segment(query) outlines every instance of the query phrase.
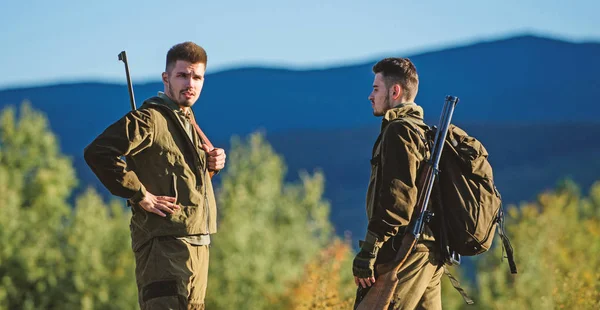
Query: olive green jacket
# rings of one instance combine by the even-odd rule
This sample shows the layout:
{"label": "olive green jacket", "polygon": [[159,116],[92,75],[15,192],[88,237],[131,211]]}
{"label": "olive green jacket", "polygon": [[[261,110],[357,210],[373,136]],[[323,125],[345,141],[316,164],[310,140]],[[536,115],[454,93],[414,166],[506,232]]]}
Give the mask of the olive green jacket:
{"label": "olive green jacket", "polygon": [[[202,150],[200,138],[194,131],[192,137],[187,133],[183,123],[177,115],[177,111],[166,96],[148,98],[139,109],[131,112],[110,126],[85,148],[84,157],[87,163],[107,189],[114,195],[129,199],[132,208],[131,231],[134,250],[151,238],[158,236],[185,236],[201,234],[211,234],[216,232],[216,204],[211,179],[207,168],[206,153]],[[165,218],[142,209],[138,204],[147,192],[160,196],[169,196],[176,197],[176,202],[181,208],[173,214],[168,214]],[[125,156],[126,162],[120,157]]]}
{"label": "olive green jacket", "polygon": [[[367,192],[366,205],[368,220],[368,230],[376,234],[379,240],[386,241],[391,237],[395,236],[409,224],[418,198],[418,187],[417,189],[418,174],[429,155],[429,149],[425,141],[425,132],[419,129],[417,124],[423,122],[423,108],[413,103],[404,103],[387,111],[383,117],[380,134],[373,147],[371,163],[371,175]],[[433,240],[433,235],[427,225],[420,240]]]}

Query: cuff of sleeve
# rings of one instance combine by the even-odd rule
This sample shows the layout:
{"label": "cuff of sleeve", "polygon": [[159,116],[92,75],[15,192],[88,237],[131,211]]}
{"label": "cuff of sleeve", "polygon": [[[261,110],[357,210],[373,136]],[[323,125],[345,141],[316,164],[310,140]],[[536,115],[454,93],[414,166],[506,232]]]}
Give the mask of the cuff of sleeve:
{"label": "cuff of sleeve", "polygon": [[383,239],[382,241],[378,236],[378,235],[371,231],[367,230],[367,231],[364,242],[362,242],[361,249],[370,253],[377,252],[378,249],[382,247],[383,243]]}
{"label": "cuff of sleeve", "polygon": [[370,221],[367,227],[367,230],[371,232],[374,236],[377,236],[378,240],[382,242],[386,242],[389,238],[397,234],[398,228],[396,227],[397,228],[392,227],[390,232],[390,226],[382,220],[377,220],[375,219]]}
{"label": "cuff of sleeve", "polygon": [[146,194],[146,190],[144,186],[142,184],[140,188],[130,199],[129,197],[129,201],[134,205],[137,204],[145,198]]}

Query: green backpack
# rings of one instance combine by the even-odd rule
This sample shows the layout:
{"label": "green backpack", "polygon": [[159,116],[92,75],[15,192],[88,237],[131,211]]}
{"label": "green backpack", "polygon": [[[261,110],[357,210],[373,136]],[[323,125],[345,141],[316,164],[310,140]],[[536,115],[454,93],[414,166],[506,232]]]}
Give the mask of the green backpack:
{"label": "green backpack", "polygon": [[[485,252],[491,248],[496,229],[503,242],[503,246],[506,251],[511,273],[517,273],[513,255],[513,249],[504,231],[504,216],[501,196],[494,184],[492,168],[488,160],[488,152],[480,142],[455,125],[450,125],[439,165],[439,172],[434,192],[434,219],[432,225],[438,229],[437,237],[446,257],[446,262],[452,264],[457,262],[452,259],[457,254],[464,256],[474,256]],[[435,136],[435,129],[428,131],[429,141]]]}
{"label": "green backpack", "polygon": [[[502,245],[508,259],[511,273],[517,273],[512,247],[504,229],[504,216],[501,196],[494,183],[492,168],[488,160],[488,153],[482,143],[457,126],[450,124],[441,158],[439,164],[439,171],[435,182],[431,202],[434,213],[430,226],[440,247],[445,263],[451,265],[460,264],[460,256],[474,256],[485,252],[490,249],[497,229],[502,241]],[[436,127],[431,128],[420,119],[412,117],[407,117],[396,120],[405,123],[414,128],[431,150],[435,139]]]}

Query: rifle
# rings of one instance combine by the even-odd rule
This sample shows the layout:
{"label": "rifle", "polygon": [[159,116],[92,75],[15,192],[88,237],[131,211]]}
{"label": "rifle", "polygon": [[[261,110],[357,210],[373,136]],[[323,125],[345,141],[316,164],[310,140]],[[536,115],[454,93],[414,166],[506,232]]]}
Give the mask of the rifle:
{"label": "rifle", "polygon": [[[129,94],[132,111],[136,110],[136,106],[135,101],[133,88],[131,80],[126,51],[121,51],[118,55],[118,60],[124,62],[128,87]],[[200,128],[194,120],[192,124],[198,134],[203,142],[208,145],[210,149],[214,149],[214,147],[207,137]],[[211,179],[217,172],[210,170],[209,172]]]}
{"label": "rifle", "polygon": [[375,267],[378,276],[374,285],[371,286],[366,294],[359,303],[356,309],[359,310],[387,310],[398,284],[398,280],[397,273],[413,250],[420,237],[425,224],[432,218],[433,214],[428,208],[429,202],[435,179],[439,171],[438,167],[447,133],[455,107],[459,100],[456,96],[446,96],[444,105],[431,156],[425,165],[419,176],[418,188],[420,189],[417,202],[413,212],[411,223],[403,236],[401,245],[393,261],[389,263],[380,264]]}

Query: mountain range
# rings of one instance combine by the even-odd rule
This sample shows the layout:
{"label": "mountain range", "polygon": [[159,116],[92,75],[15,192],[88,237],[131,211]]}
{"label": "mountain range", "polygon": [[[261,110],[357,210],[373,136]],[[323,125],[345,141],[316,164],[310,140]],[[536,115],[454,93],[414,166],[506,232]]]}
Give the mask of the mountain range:
{"label": "mountain range", "polygon": [[[600,80],[596,77],[600,69],[600,43],[576,43],[529,35],[524,35],[411,55],[394,54],[389,57],[409,57],[415,64],[419,73],[420,87],[416,102],[425,109],[425,121],[431,125],[437,124],[446,94],[460,97],[453,119],[455,123],[483,142],[489,153],[497,184],[506,205],[536,198],[536,193],[555,186],[563,178],[571,178],[585,190],[600,177],[600,123],[599,116]],[[373,117],[368,99],[373,79],[371,68],[378,58],[363,63],[320,69],[298,70],[246,67],[222,71],[207,75],[203,92],[194,109],[198,122],[215,145],[227,148],[232,135],[244,136],[258,130],[263,131],[277,152],[283,155],[288,165],[287,181],[297,180],[297,171],[321,169],[327,180],[325,196],[332,204],[331,218],[338,232],[350,231],[355,237],[362,237],[366,224],[364,205],[371,149],[379,131],[380,119]],[[129,111],[128,92],[125,84],[83,82],[25,87],[0,90],[0,108],[27,100],[48,116],[52,130],[59,136],[62,151],[72,157],[83,187],[90,185],[109,197],[82,160],[82,149],[107,126]],[[138,101],[154,95],[164,87],[157,76],[157,82],[134,84],[135,95]],[[115,66],[123,65],[115,60]]]}

